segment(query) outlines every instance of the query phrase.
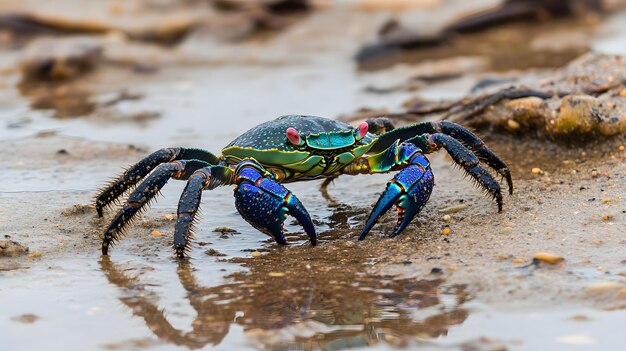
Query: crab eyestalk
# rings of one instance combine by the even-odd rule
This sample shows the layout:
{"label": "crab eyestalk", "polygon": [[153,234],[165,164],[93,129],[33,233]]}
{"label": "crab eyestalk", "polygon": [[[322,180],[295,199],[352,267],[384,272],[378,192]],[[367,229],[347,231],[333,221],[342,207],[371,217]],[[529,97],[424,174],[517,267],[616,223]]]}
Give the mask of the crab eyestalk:
{"label": "crab eyestalk", "polygon": [[295,146],[302,146],[305,142],[296,129],[292,127],[288,127],[286,131],[286,137],[289,142]]}
{"label": "crab eyestalk", "polygon": [[367,122],[362,122],[355,130],[355,138],[357,141],[362,139],[366,136],[368,132],[369,126]]}

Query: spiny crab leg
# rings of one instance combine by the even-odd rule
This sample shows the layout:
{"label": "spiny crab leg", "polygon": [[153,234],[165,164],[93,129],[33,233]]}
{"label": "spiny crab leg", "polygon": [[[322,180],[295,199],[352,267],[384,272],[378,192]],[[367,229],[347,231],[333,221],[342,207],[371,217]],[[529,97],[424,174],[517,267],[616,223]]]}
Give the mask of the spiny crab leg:
{"label": "spiny crab leg", "polygon": [[513,184],[511,174],[507,165],[495,154],[487,147],[481,139],[469,130],[455,123],[447,121],[438,121],[436,122],[424,122],[404,127],[396,128],[380,136],[378,142],[372,148],[370,152],[374,153],[383,151],[397,141],[413,143],[420,147],[426,152],[427,149],[421,144],[419,139],[423,139],[425,135],[443,134],[455,139],[482,161],[505,179],[507,183],[510,195],[513,193]]}
{"label": "spiny crab leg", "polygon": [[203,190],[208,189],[213,189],[219,186],[233,183],[233,171],[228,167],[220,165],[212,165],[200,169],[194,172],[189,178],[186,186],[180,198],[177,211],[177,218],[175,228],[174,243],[174,247],[177,257],[182,259],[187,256],[191,248],[191,241],[193,238],[193,227],[200,204]]}
{"label": "spiny crab leg", "polygon": [[105,231],[102,246],[102,254],[107,255],[109,246],[119,240],[128,224],[132,222],[137,214],[156,197],[162,187],[167,183],[170,178],[185,179],[194,171],[199,168],[206,166],[206,162],[195,160],[186,161],[183,160],[162,164],[141,183],[137,187],[131,194],[126,202]]}
{"label": "spiny crab leg", "polygon": [[95,206],[99,217],[103,216],[104,209],[114,202],[127,191],[131,189],[161,164],[178,160],[190,160],[194,159],[206,162],[208,164],[216,164],[220,159],[208,151],[200,149],[175,147],[177,148],[163,148],[147,156],[129,168],[120,176],[112,181],[105,187],[101,189],[95,199]]}

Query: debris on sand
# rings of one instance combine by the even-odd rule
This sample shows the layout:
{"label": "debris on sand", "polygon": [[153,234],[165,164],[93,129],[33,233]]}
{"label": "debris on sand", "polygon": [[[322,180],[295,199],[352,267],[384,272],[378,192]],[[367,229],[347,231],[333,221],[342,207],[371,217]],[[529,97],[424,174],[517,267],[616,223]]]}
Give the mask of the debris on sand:
{"label": "debris on sand", "polygon": [[204,253],[209,256],[220,257],[226,256],[226,254],[224,254],[214,249],[209,249],[204,252]]}
{"label": "debris on sand", "polygon": [[67,217],[71,216],[75,216],[79,215],[90,214],[94,212],[95,210],[94,206],[91,204],[86,205],[82,204],[76,204],[62,210],[60,214]]}
{"label": "debris on sand", "polygon": [[481,32],[491,28],[514,22],[544,22],[548,19],[563,17],[577,17],[582,18],[593,13],[601,13],[605,8],[603,0],[587,0],[583,1],[567,0],[538,1],[533,0],[506,0],[495,6],[491,3],[486,6],[479,1],[473,6],[459,6],[461,10],[449,9],[457,14],[451,20],[440,23],[433,23],[427,22],[429,26],[424,25],[423,21],[416,15],[402,13],[382,24],[378,32],[378,40],[365,46],[356,54],[356,60],[361,64],[366,64],[370,61],[396,55],[401,51],[415,51],[450,44],[454,39],[466,34]]}
{"label": "debris on sand", "polygon": [[443,208],[439,210],[440,213],[445,214],[452,214],[457,213],[464,209],[468,208],[470,206],[467,204],[459,204],[461,205],[457,205]]}
{"label": "debris on sand", "polygon": [[236,0],[184,1],[164,1],[157,6],[145,1],[129,1],[110,3],[106,1],[93,3],[77,0],[59,0],[54,2],[44,2],[34,6],[29,6],[29,2],[16,1],[3,5],[4,14],[0,18],[0,26],[15,36],[30,36],[38,34],[112,34],[134,40],[170,45],[178,43],[190,33],[200,28],[208,28],[210,32],[219,38],[237,40],[245,38],[259,31],[281,29],[290,23],[286,15],[303,13],[311,9],[309,0],[274,0],[258,1]]}
{"label": "debris on sand", "polygon": [[227,227],[218,227],[213,229],[213,232],[216,232],[224,234],[229,233],[238,233],[238,231],[234,229]]}
{"label": "debris on sand", "polygon": [[[502,81],[494,80],[486,84],[479,83],[469,96],[458,100],[448,101],[426,101],[422,99],[407,103],[408,108],[402,112],[381,114],[392,120],[400,120],[403,124],[435,119],[440,120],[448,120],[480,129],[498,130],[516,134],[533,133],[546,135],[553,138],[575,140],[616,136],[626,132],[626,100],[620,94],[626,87],[626,56],[595,53],[589,53],[575,60],[562,69],[550,72],[521,74],[518,78]],[[358,113],[351,117],[344,117],[341,119],[348,122],[362,119],[362,113]]]}
{"label": "debris on sand", "polygon": [[42,38],[32,41],[26,49],[19,64],[19,68],[22,75],[22,83],[33,81],[64,81],[74,79],[94,69],[101,61],[103,57],[103,51],[99,40],[91,37],[81,36],[76,37],[58,38]]}
{"label": "debris on sand", "polygon": [[7,239],[0,239],[0,257],[12,257],[29,253],[29,248],[24,246],[17,242]]}
{"label": "debris on sand", "polygon": [[26,324],[32,324],[36,322],[36,321],[40,319],[40,317],[34,314],[29,313],[16,316],[12,317],[11,320],[21,323]]}

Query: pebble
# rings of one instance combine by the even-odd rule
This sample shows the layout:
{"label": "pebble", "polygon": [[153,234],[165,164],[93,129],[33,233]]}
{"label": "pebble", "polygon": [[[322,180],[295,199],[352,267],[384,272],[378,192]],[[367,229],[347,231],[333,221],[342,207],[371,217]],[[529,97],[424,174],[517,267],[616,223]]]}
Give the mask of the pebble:
{"label": "pebble", "polygon": [[510,120],[507,120],[507,125],[510,129],[515,130],[519,129],[520,128],[520,124],[516,121],[512,119],[508,119]]}
{"label": "pebble", "polygon": [[510,261],[513,263],[524,263],[525,261],[524,259],[520,258],[515,258]]}
{"label": "pebble", "polygon": [[6,256],[8,257],[20,255],[28,253],[29,250],[28,247],[24,246],[17,242],[7,239],[10,237],[5,235],[6,239],[0,239],[0,257]]}
{"label": "pebble", "polygon": [[255,251],[251,253],[251,256],[254,257],[258,257],[262,256],[261,252],[257,251]]}
{"label": "pebble", "polygon": [[550,264],[556,264],[561,262],[564,261],[564,257],[544,252],[538,252],[533,255],[533,260],[536,260]]}
{"label": "pebble", "polygon": [[282,272],[270,272],[267,274],[271,277],[282,277],[286,275],[286,273]]}
{"label": "pebble", "polygon": [[618,148],[619,151],[624,151],[625,150],[625,146],[624,145],[620,145]]}
{"label": "pebble", "polygon": [[159,237],[164,235],[164,234],[156,230],[152,230],[150,233],[151,235]]}
{"label": "pebble", "polygon": [[33,252],[28,255],[29,258],[38,258],[42,256],[42,252],[37,250]]}
{"label": "pebble", "polygon": [[451,233],[451,229],[449,228],[445,228],[442,230],[442,234],[445,235],[449,235]]}
{"label": "pebble", "polygon": [[36,321],[40,319],[40,317],[36,315],[32,314],[21,314],[23,315],[16,316],[11,318],[11,320],[21,323],[27,324],[31,324],[36,322]]}
{"label": "pebble", "polygon": [[206,255],[220,257],[226,256],[225,254],[221,253],[218,251],[214,249],[209,249],[204,252]]}
{"label": "pebble", "polygon": [[540,168],[536,167],[534,169],[533,167],[531,171],[533,175],[534,174],[539,175],[544,173]]}
{"label": "pebble", "polygon": [[448,214],[447,214],[442,217],[443,221],[447,222],[451,221],[451,216]]}
{"label": "pebble", "polygon": [[599,174],[597,170],[596,169],[592,169],[591,174],[592,177],[594,178],[598,177]]}
{"label": "pebble", "polygon": [[176,217],[172,214],[167,214],[164,216],[165,220],[170,221],[174,220],[175,218]]}

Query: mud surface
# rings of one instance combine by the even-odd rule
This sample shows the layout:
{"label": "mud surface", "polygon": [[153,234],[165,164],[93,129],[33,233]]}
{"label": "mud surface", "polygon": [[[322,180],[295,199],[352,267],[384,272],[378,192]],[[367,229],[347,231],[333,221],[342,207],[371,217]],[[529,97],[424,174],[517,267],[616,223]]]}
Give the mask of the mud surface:
{"label": "mud surface", "polygon": [[[318,181],[288,185],[306,206],[317,227],[321,244],[310,247],[300,227],[288,224],[290,246],[282,249],[242,220],[236,212],[230,187],[205,192],[191,260],[178,264],[171,247],[176,203],[185,183],[171,180],[160,198],[106,258],[100,255],[100,234],[114,212],[99,220],[90,204],[96,189],[127,166],[161,146],[196,146],[215,151],[254,125],[283,114],[298,113],[332,117],[353,112],[360,107],[395,110],[416,93],[403,90],[385,94],[367,92],[372,83],[404,82],[414,68],[405,66],[374,73],[359,73],[351,58],[361,45],[374,37],[376,25],[387,19],[384,13],[353,8],[346,5],[312,13],[270,39],[235,44],[207,42],[200,35],[187,37],[180,46],[166,47],[104,39],[101,60],[95,68],[63,82],[43,82],[32,90],[20,90],[20,49],[3,48],[0,143],[3,167],[0,188],[0,237],[29,249],[13,257],[0,257],[0,336],[6,349],[168,350],[189,349],[313,350],[421,348],[427,350],[621,350],[625,338],[617,331],[626,321],[626,142],[623,135],[580,143],[555,142],[528,135],[483,133],[486,143],[511,166],[515,187],[502,212],[454,167],[443,152],[430,157],[437,182],[431,199],[418,218],[397,239],[386,239],[396,221],[392,212],[362,241],[355,241],[359,230],[390,175],[339,177],[329,189],[330,200],[320,195]],[[416,95],[426,99],[461,97],[484,76],[462,70],[460,77],[424,86]],[[76,88],[87,93],[77,101],[90,104],[90,109],[61,119],[58,106],[34,104],[40,96],[68,94]],[[565,257],[555,264],[532,260],[539,251]],[[610,42],[618,33],[598,37],[593,43]],[[151,119],[133,119],[138,113],[155,113]],[[341,23],[347,29],[337,33],[335,24]]]}

